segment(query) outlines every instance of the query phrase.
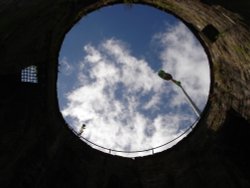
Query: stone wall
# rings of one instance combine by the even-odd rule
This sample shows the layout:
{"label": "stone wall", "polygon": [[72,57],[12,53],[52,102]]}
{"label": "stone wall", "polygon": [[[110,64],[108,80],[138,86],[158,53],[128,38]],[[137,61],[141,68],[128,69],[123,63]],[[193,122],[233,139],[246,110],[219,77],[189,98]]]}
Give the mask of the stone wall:
{"label": "stone wall", "polygon": [[[140,0],[123,1],[127,3],[144,3],[174,14],[184,22],[193,32],[201,42],[206,51],[210,61],[212,83],[208,103],[200,121],[193,132],[185,139],[169,150],[150,156],[132,159],[112,156],[93,149],[77,138],[68,128],[59,111],[57,99],[56,86],[59,50],[66,32],[83,16],[103,6],[123,2],[118,0],[32,0],[2,0],[0,4],[0,76],[1,80],[0,111],[0,187],[6,188],[19,187],[36,187],[43,188],[51,187],[124,188],[156,188],[171,187],[175,188],[198,187],[250,187],[250,150],[247,144],[250,133],[249,121],[250,117],[250,58],[249,3],[243,0],[239,0],[234,3],[223,0]],[[20,82],[21,70],[31,65],[36,65],[38,69],[38,84]]]}

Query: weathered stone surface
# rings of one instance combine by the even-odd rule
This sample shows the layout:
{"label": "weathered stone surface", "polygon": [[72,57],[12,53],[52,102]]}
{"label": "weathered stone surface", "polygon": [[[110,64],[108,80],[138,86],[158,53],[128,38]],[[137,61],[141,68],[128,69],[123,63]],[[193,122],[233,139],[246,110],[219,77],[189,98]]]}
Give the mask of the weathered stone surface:
{"label": "weathered stone surface", "polygon": [[[171,187],[175,188],[198,187],[223,187],[231,188],[250,187],[250,148],[247,143],[250,136],[250,127],[249,123],[250,115],[250,33],[249,29],[250,7],[249,1],[241,0],[230,2],[223,0],[137,0],[128,2],[145,3],[173,13],[185,22],[202,43],[210,60],[212,84],[208,104],[197,127],[188,137],[171,149],[148,157],[129,159],[108,155],[91,148],[78,139],[67,127],[59,111],[56,90],[57,68],[58,64],[57,59],[60,47],[66,32],[84,15],[105,5],[123,2],[118,0],[37,0],[33,1],[27,0],[18,1],[12,0],[7,1],[1,0],[0,5],[0,75],[1,79],[0,110],[0,188],[25,187],[34,187],[43,188],[52,187],[123,188],[156,188]],[[37,65],[38,71],[39,84],[20,83],[20,76],[21,70],[30,65]],[[211,25],[219,32],[216,37],[211,39],[211,32],[203,32],[207,25]]]}

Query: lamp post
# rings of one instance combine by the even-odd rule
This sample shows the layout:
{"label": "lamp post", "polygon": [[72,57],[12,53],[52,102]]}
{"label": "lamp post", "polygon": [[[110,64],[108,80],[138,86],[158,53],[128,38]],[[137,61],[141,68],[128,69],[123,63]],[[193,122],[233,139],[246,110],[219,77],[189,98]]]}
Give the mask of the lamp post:
{"label": "lamp post", "polygon": [[84,131],[84,130],[86,127],[85,123],[84,125],[83,123],[78,134],[78,136],[82,136],[81,135]]}
{"label": "lamp post", "polygon": [[180,88],[181,88],[181,89],[186,97],[187,101],[189,102],[191,106],[198,118],[200,118],[200,115],[201,113],[199,109],[192,100],[183,87],[182,88],[181,82],[174,79],[173,78],[171,74],[164,72],[166,71],[160,70],[158,73],[159,77],[160,77],[165,80],[167,81],[171,81]]}

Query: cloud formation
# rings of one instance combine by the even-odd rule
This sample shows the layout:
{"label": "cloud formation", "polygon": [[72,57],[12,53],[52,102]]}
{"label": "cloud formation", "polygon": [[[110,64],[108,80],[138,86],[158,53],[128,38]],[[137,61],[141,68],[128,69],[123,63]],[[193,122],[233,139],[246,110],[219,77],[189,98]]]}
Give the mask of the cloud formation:
{"label": "cloud formation", "polygon": [[63,75],[69,76],[70,75],[71,75],[74,69],[74,67],[70,64],[72,63],[69,63],[67,58],[65,56],[60,62],[59,72],[60,71],[61,71]]}
{"label": "cloud formation", "polygon": [[[82,124],[86,124],[86,128],[82,136],[99,145],[116,150],[131,151],[149,149],[163,144],[175,138],[186,130],[194,121],[195,117],[190,108],[185,101],[183,94],[174,86],[166,83],[158,77],[157,70],[153,70],[145,59],[138,58],[133,55],[125,42],[115,38],[111,38],[101,42],[98,46],[88,44],[84,46],[84,58],[78,64],[77,82],[69,93],[65,96],[66,106],[60,106],[63,115],[69,124],[73,128],[78,132]],[[208,93],[209,85],[209,70],[206,56],[200,45],[184,25],[180,23],[162,33],[159,33],[153,37],[154,41],[160,44],[162,50],[159,55],[162,62],[162,67],[179,79],[201,109],[205,106]]]}
{"label": "cloud formation", "polygon": [[[209,68],[208,59],[202,47],[198,41],[190,32],[184,24],[180,23],[174,27],[167,28],[165,32],[155,35],[153,38],[161,44],[162,50],[160,54],[160,58],[163,65],[163,69],[171,73],[177,80],[181,80],[182,84],[189,94],[200,108],[203,109],[206,103],[209,91],[210,81],[210,73]],[[172,105],[182,105],[185,101],[184,96],[179,92],[172,103]]]}

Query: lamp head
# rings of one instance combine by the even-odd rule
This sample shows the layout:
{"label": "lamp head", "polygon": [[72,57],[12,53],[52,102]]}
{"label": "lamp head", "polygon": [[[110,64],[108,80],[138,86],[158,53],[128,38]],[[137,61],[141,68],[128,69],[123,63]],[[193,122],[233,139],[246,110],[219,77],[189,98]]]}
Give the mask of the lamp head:
{"label": "lamp head", "polygon": [[159,77],[161,77],[163,79],[168,81],[173,79],[171,74],[164,72],[166,71],[160,70],[158,73]]}

